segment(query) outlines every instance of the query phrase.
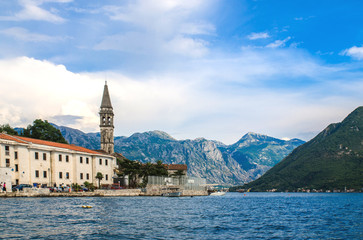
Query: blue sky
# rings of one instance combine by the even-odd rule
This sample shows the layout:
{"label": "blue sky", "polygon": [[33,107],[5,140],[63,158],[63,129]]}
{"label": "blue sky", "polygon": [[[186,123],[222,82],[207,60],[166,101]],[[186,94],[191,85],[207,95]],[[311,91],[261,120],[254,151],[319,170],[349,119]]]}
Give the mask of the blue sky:
{"label": "blue sky", "polygon": [[47,119],[57,124],[78,128],[87,132],[98,131],[98,112],[104,81],[108,81],[116,118],[115,134],[128,136],[132,133],[158,129],[168,132],[177,139],[203,137],[229,143],[235,142],[244,134],[250,131],[281,138],[298,138],[309,140],[330,123],[340,121],[363,102],[363,28],[362,1],[278,1],[196,0],[192,1],[170,0],[108,1],[36,0],[22,0],[14,1],[0,0],[0,80],[3,86],[0,90],[0,123],[9,123],[13,126],[25,126],[37,118]]}

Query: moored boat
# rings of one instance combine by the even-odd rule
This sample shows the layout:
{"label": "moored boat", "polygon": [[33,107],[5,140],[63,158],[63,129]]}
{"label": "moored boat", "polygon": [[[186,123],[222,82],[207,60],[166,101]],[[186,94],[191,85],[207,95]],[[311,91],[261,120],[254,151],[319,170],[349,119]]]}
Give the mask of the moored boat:
{"label": "moored boat", "polygon": [[218,191],[210,193],[210,196],[222,196],[226,194],[226,192],[224,191]]}

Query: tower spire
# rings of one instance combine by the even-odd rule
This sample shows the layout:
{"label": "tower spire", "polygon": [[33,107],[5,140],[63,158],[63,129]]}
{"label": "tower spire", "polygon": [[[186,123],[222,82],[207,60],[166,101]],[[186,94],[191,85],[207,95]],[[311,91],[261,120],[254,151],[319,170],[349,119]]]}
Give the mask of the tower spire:
{"label": "tower spire", "polygon": [[107,82],[106,80],[105,83],[102,100],[99,113],[100,115],[100,120],[101,142],[101,149],[110,154],[114,154],[114,124],[113,126],[114,118],[113,108],[112,106],[108,89]]}
{"label": "tower spire", "polygon": [[105,81],[105,84],[103,94],[101,105],[101,108],[112,108],[112,106],[109,93],[108,88],[107,81]]}

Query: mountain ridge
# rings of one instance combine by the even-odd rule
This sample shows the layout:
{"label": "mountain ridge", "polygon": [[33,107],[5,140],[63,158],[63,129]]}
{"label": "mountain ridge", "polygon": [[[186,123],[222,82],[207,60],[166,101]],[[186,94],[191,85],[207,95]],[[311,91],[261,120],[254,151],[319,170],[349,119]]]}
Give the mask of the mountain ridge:
{"label": "mountain ridge", "polygon": [[295,190],[299,188],[304,188],[330,190],[336,188],[340,189],[349,188],[361,189],[363,186],[363,107],[358,107],[341,122],[330,124],[314,138],[308,142],[296,148],[294,151],[268,171],[260,178],[244,186],[244,188],[250,188],[255,191],[264,191],[273,189],[280,190]]}
{"label": "mountain ridge", "polygon": [[[208,140],[204,138],[177,140],[167,133],[159,130],[155,130],[142,133],[134,133],[130,137],[118,136],[114,138],[114,145],[115,151],[123,154],[126,158],[143,162],[155,162],[161,159],[164,163],[171,164],[188,164],[188,175],[196,177],[206,178],[209,183],[224,184],[228,184],[232,185],[244,183],[254,180],[282,159],[296,147],[304,143],[302,140],[291,141],[287,141],[260,134],[252,133],[245,134],[239,141],[233,144],[229,145],[213,140]],[[65,138],[69,143],[92,149],[99,149],[100,145],[100,133],[84,133],[79,130],[67,127],[55,125],[61,132]],[[244,147],[235,145],[243,140]]]}

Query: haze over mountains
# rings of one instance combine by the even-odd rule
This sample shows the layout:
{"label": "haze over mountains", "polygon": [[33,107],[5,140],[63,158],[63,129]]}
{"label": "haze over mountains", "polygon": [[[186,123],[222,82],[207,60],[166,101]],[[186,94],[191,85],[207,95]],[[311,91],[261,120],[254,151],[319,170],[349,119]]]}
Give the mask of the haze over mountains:
{"label": "haze over mountains", "polygon": [[[167,133],[160,131],[149,131],[151,132],[136,133],[128,137],[115,137],[115,151],[123,154],[126,158],[143,162],[155,162],[161,159],[164,163],[171,164],[188,164],[188,176],[190,176],[206,178],[208,183],[225,184],[235,185],[249,182],[257,178],[280,161],[286,156],[295,148],[305,142],[297,139],[286,141],[263,135],[254,133],[249,133],[245,135],[237,142],[231,145],[226,145],[220,142],[200,138],[193,140],[176,140]],[[92,149],[100,149],[100,133],[84,133],[78,130],[66,127],[56,126],[62,133],[65,139],[70,143]]]}

